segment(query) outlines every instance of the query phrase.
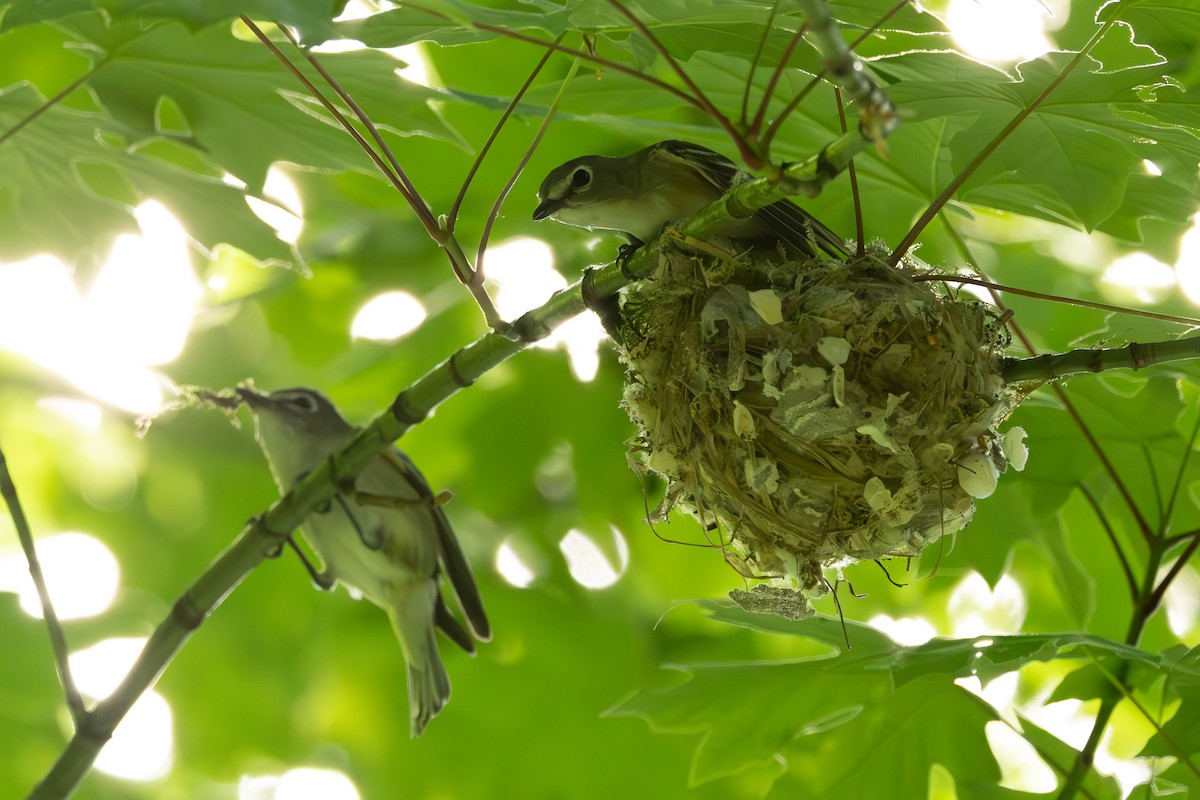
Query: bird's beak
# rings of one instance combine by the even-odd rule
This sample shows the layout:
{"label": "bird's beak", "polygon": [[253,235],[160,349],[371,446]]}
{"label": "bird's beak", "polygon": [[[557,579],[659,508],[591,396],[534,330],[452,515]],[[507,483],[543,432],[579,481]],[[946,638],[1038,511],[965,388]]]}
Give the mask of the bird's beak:
{"label": "bird's beak", "polygon": [[538,221],[550,217],[560,209],[564,205],[561,200],[547,199],[537,205],[532,216],[533,221]]}
{"label": "bird's beak", "polygon": [[267,395],[259,392],[249,386],[243,385],[236,387],[236,391],[240,398],[252,408],[269,405],[270,401]]}

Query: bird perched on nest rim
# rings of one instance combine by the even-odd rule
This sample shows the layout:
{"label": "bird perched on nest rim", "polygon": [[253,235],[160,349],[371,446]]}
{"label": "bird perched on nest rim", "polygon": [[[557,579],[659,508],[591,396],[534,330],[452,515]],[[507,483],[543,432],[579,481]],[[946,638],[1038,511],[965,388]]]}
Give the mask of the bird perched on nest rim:
{"label": "bird perched on nest rim", "polygon": [[[539,188],[534,220],[550,219],[590,230],[609,230],[623,234],[629,243],[638,247],[656,237],[665,224],[688,218],[726,193],[734,185],[750,177],[732,161],[705,146],[677,140],[664,140],[624,157],[584,156],[569,161],[550,171]],[[821,253],[837,258],[846,257],[845,241],[794,203],[785,199],[771,204],[718,232],[720,236],[757,244],[778,242],[800,255],[813,257]]]}

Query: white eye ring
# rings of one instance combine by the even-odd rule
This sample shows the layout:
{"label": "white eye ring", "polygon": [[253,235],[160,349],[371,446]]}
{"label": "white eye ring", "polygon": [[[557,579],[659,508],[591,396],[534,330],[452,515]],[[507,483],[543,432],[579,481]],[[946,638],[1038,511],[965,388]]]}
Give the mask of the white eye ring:
{"label": "white eye ring", "polygon": [[319,405],[316,399],[312,395],[305,393],[298,393],[287,400],[288,404],[299,411],[307,413],[316,413],[319,409]]}
{"label": "white eye ring", "polygon": [[588,167],[580,166],[573,171],[571,177],[571,188],[574,190],[585,190],[590,186],[592,179],[592,170]]}

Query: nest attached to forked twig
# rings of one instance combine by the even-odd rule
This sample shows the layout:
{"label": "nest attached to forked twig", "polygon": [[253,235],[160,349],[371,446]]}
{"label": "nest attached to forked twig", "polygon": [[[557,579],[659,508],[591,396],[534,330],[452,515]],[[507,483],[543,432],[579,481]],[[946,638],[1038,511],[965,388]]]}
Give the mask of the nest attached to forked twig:
{"label": "nest attached to forked twig", "polygon": [[662,520],[673,507],[697,517],[731,564],[745,577],[782,579],[782,583],[811,593],[824,590],[823,570],[855,560],[917,555],[929,543],[963,528],[972,518],[975,498],[988,496],[1008,464],[1024,467],[1023,431],[1010,430],[1007,445],[996,427],[1025,395],[1001,380],[1001,352],[1009,341],[1004,325],[988,306],[972,298],[952,297],[937,283],[913,281],[923,268],[917,263],[890,267],[878,251],[842,262],[818,259],[796,261],[759,253],[728,260],[702,258],[666,247],[654,277],[628,287],[622,301],[622,355],[627,367],[624,403],[639,430],[636,448],[643,466],[667,479],[666,496],[652,518]]}

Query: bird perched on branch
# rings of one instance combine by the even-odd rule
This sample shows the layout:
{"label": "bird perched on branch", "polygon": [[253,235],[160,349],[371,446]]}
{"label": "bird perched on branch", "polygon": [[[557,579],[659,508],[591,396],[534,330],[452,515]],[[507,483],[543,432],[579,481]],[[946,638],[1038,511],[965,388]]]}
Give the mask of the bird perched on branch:
{"label": "bird perched on branch", "polygon": [[[438,580],[444,570],[473,636],[481,641],[490,640],[490,628],[475,581],[440,503],[417,468],[400,449],[393,447],[374,458],[355,480],[353,487],[343,488],[325,508],[314,511],[301,527],[307,540],[323,562],[324,571],[311,570],[315,581],[325,589],[337,582],[388,611],[406,659],[412,737],[417,737],[450,699],[450,682],[436,645],[435,627],[470,654],[476,652],[472,638],[445,605]],[[322,393],[306,388],[286,389],[264,394],[243,386],[236,391],[254,412],[259,441],[282,493],[345,446],[357,432]]]}
{"label": "bird perched on branch", "polygon": [[[665,140],[621,158],[590,155],[573,159],[552,170],[541,184],[533,220],[549,219],[592,230],[608,230],[622,233],[631,245],[640,246],[656,237],[665,224],[688,218],[729,191],[734,185],[750,177],[732,161],[707,147],[678,140]],[[718,232],[721,236],[753,243],[779,243],[801,255],[814,256],[821,252],[836,258],[845,258],[845,241],[790,200],[781,200],[762,208]]]}

